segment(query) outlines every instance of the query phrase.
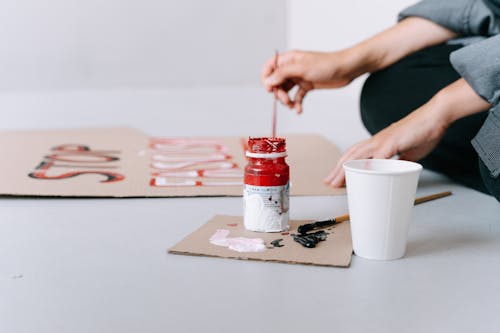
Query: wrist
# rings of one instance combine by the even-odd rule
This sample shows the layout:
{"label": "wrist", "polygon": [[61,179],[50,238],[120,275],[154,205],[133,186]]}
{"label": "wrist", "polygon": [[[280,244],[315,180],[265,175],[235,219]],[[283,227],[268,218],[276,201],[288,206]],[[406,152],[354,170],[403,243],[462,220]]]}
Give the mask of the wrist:
{"label": "wrist", "polygon": [[432,115],[432,121],[433,121],[441,126],[448,127],[453,123],[456,119],[453,112],[453,108],[450,102],[450,97],[448,92],[444,89],[433,96],[426,105],[427,105]]}
{"label": "wrist", "polygon": [[488,102],[478,95],[466,81],[462,78],[440,90],[429,102],[434,104],[440,111],[440,117],[442,121],[449,125],[459,119],[468,116],[488,110],[492,106]]}
{"label": "wrist", "polygon": [[361,43],[351,47],[340,51],[332,52],[333,62],[338,65],[338,70],[336,74],[347,78],[351,81],[364,74],[372,72],[377,70],[379,59],[369,47],[366,43]]}

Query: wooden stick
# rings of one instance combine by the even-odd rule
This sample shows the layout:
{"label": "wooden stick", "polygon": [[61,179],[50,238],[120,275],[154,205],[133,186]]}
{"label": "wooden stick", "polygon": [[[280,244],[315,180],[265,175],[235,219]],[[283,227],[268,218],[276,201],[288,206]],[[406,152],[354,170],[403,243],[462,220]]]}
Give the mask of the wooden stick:
{"label": "wooden stick", "polygon": [[[276,88],[274,88],[274,99],[272,113],[272,137],[275,138],[276,136],[277,116],[277,97]],[[274,70],[276,70],[278,67],[278,58],[279,54],[277,50],[275,52],[274,66]]]}
{"label": "wooden stick", "polygon": [[[338,216],[332,219],[324,221],[318,221],[311,223],[299,226],[298,231],[299,233],[304,234],[311,230],[323,228],[340,223],[347,221],[351,218],[349,214],[343,214],[345,215]],[[414,204],[416,205],[448,196],[453,193],[450,191],[442,192],[422,197],[415,199]]]}
{"label": "wooden stick", "polygon": [[[447,192],[442,192],[422,197],[415,199],[414,204],[415,205],[438,199],[444,197],[451,195],[453,193],[450,191],[445,191]],[[336,222],[338,223],[346,221],[350,219],[349,214],[344,214],[346,215],[342,215],[335,218]]]}
{"label": "wooden stick", "polygon": [[422,197],[416,199],[414,203],[416,205],[429,201],[452,195],[452,192],[450,191],[444,191],[446,192],[442,192],[431,195],[426,196]]}

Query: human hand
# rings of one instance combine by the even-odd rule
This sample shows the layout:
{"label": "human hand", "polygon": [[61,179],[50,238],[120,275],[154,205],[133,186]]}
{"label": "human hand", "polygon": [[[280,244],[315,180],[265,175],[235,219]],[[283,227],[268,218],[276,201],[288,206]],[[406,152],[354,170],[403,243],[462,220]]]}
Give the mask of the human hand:
{"label": "human hand", "polygon": [[333,170],[325,179],[325,183],[333,187],[341,187],[345,181],[343,162],[356,159],[377,158],[387,159],[399,154],[400,159],[412,161],[418,161],[427,155],[435,148],[442,138],[450,124],[459,119],[470,115],[488,110],[492,105],[477,94],[465,80],[461,78],[441,90],[428,102],[399,121],[394,123],[371,138],[355,145],[345,152]]}
{"label": "human hand", "polygon": [[325,179],[325,183],[333,187],[340,187],[344,185],[345,177],[343,166],[344,162],[351,160],[376,158],[379,159],[389,159],[399,154],[399,159],[414,161],[418,161],[430,153],[438,144],[447,130],[449,123],[441,109],[436,104],[430,102],[418,109],[399,121],[392,124],[372,137],[353,146],[343,154],[336,166]]}
{"label": "human hand", "polygon": [[[349,50],[329,53],[323,52],[290,51],[279,55],[276,69],[275,62],[275,57],[268,59],[264,65],[261,75],[261,80],[267,91],[274,92],[279,101],[290,108],[295,109],[298,113],[302,113],[302,102],[307,93],[311,90],[321,88],[335,88],[344,86],[350,83],[356,76],[353,62],[351,61],[355,58],[349,56]],[[295,87],[298,88],[293,97],[288,93]]]}

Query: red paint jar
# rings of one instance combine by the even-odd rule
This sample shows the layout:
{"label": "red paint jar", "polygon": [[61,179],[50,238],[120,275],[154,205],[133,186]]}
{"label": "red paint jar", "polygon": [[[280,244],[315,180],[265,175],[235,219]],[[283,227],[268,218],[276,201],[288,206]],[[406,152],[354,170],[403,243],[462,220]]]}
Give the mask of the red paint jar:
{"label": "red paint jar", "polygon": [[286,141],[282,138],[249,138],[248,143],[248,148],[246,155],[248,159],[248,163],[245,169],[244,182],[244,222],[245,228],[252,231],[269,232],[280,232],[288,229],[289,213],[289,167],[285,160],[287,155],[286,148]]}

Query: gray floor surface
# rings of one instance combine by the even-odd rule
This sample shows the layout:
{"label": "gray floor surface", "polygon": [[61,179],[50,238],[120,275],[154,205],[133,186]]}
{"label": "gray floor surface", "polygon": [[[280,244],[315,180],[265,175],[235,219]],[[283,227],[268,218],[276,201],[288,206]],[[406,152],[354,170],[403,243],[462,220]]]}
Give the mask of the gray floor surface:
{"label": "gray floor surface", "polygon": [[[415,207],[407,254],[404,259],[387,262],[370,261],[353,256],[351,268],[332,268],[169,255],[167,249],[216,214],[242,214],[241,198],[111,199],[60,199],[0,198],[0,332],[26,333],[83,332],[315,332],[497,332],[500,325],[500,205],[491,197],[452,183],[443,177],[427,171],[421,177],[418,196],[451,189],[453,196]],[[199,121],[208,121],[209,116],[192,109],[202,105],[201,98],[206,97],[207,113],[225,92],[205,90],[195,95],[200,100],[184,100],[193,93],[175,92],[33,94],[24,96],[17,94],[0,96],[0,105],[10,116],[1,124],[1,128],[38,128],[87,126],[116,124],[113,116],[121,115],[122,124],[136,126],[153,134],[181,135],[181,127],[167,123],[169,116],[175,124],[184,124],[196,114]],[[292,197],[291,216],[295,219],[319,219],[341,214],[347,211],[346,196],[330,197]],[[246,114],[235,116],[242,125],[238,128],[215,123],[209,130],[200,124],[185,130],[184,135],[239,134],[248,126],[256,126],[269,112],[258,112],[253,116]],[[224,90],[234,99],[231,105],[222,104],[217,114],[228,111],[236,98],[249,97],[245,111],[268,107],[269,98],[252,98],[258,91],[250,88],[242,91]],[[298,132],[292,117],[282,120],[290,132]],[[303,131],[313,131],[312,120],[306,118]],[[344,137],[341,146],[351,144],[357,137]],[[310,105],[321,102],[323,96],[319,96]],[[148,117],[136,117],[134,111]]]}

